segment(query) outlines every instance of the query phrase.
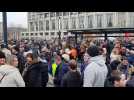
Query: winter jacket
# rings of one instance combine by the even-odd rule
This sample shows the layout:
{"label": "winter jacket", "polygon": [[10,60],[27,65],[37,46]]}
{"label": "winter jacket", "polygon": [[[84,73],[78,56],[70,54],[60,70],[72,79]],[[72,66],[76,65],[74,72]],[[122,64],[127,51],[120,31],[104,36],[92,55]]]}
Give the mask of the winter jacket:
{"label": "winter jacket", "polygon": [[105,64],[104,58],[101,56],[95,56],[97,57],[92,57],[90,58],[90,62],[86,68],[84,72],[84,82],[83,86],[86,87],[104,87],[104,82],[106,78],[108,71],[107,66]]}
{"label": "winter jacket", "polygon": [[[25,84],[23,79],[18,69],[12,66],[8,65],[3,65],[1,66],[0,67],[0,79],[2,79],[2,81],[0,83],[0,87],[25,87]],[[3,76],[3,80],[2,78]]]}
{"label": "winter jacket", "polygon": [[82,83],[82,80],[79,72],[72,72],[70,71],[66,73],[63,78],[61,82],[61,87],[81,87]]}
{"label": "winter jacket", "polygon": [[46,87],[46,85],[48,81],[48,65],[41,62],[39,62],[34,64],[33,64],[29,66],[26,72],[23,76],[24,80],[26,84],[26,87]]}
{"label": "winter jacket", "polygon": [[56,87],[60,87],[61,83],[61,81],[63,77],[69,70],[69,65],[67,63],[63,63],[63,64],[58,65],[56,71],[54,78],[54,83]]}
{"label": "winter jacket", "polygon": [[18,59],[18,68],[21,74],[22,74],[22,73],[24,69],[25,61],[25,57],[24,59],[23,54],[20,53],[16,54],[16,55]]}

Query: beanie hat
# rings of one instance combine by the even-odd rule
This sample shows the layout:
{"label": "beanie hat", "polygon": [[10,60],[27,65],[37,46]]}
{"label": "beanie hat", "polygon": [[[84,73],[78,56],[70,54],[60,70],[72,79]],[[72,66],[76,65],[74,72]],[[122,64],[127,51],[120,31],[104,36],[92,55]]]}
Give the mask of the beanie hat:
{"label": "beanie hat", "polygon": [[70,60],[70,56],[66,54],[63,54],[62,57],[64,60],[68,62]]}

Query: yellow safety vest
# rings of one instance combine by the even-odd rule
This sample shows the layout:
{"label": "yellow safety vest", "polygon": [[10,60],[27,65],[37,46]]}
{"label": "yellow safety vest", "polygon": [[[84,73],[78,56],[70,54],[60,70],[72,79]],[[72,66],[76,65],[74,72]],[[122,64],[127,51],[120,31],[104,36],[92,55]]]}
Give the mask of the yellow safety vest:
{"label": "yellow safety vest", "polygon": [[52,74],[54,77],[56,72],[57,66],[57,65],[58,64],[54,63],[52,65]]}

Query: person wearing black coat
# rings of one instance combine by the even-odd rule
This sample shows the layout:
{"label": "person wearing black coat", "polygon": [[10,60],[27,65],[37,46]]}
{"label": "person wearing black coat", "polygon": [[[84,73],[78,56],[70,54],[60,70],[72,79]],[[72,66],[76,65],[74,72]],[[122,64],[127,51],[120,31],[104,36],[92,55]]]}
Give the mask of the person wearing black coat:
{"label": "person wearing black coat", "polygon": [[[35,59],[33,55],[34,54],[29,53],[28,55],[27,53],[27,60],[29,60],[29,64],[30,63],[28,67],[26,67],[23,73],[23,78],[25,82],[26,87],[46,87],[46,85],[48,81],[48,65],[39,61],[35,62],[34,59]],[[30,58],[31,56],[32,60]]]}
{"label": "person wearing black coat", "polygon": [[18,68],[21,74],[22,74],[23,70],[24,70],[25,60],[23,56],[23,54],[21,54],[18,46],[16,46],[12,48],[12,54],[16,55],[18,60],[18,64],[17,68]]}
{"label": "person wearing black coat", "polygon": [[80,74],[77,70],[76,60],[75,62],[75,60],[71,60],[69,66],[70,64],[70,71],[67,72],[62,79],[61,83],[61,87],[82,87],[82,79]]}

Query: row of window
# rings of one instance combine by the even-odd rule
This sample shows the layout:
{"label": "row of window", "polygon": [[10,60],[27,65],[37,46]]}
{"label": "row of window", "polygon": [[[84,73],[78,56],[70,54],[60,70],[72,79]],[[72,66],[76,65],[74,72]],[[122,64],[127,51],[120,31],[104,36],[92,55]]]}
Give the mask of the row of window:
{"label": "row of window", "polygon": [[[106,27],[113,27],[114,25],[114,15],[113,13],[109,13],[107,14],[106,15],[106,19],[103,18],[105,17],[101,14],[98,14],[95,16],[96,20],[96,24],[94,18],[94,16],[92,15],[88,15],[85,21],[85,16],[79,16],[78,19],[78,24],[77,21],[76,17],[71,17],[70,22],[70,28],[69,25],[69,18],[63,18],[63,20],[61,19],[62,20],[57,20],[53,19],[51,21],[47,20],[45,22],[41,21],[30,22],[29,25],[30,23],[30,31],[41,31],[46,30],[46,31],[50,30],[63,29],[75,29],[77,28],[77,24],[79,29],[88,28],[93,28],[94,26],[95,23],[97,28],[102,28],[105,23],[103,22],[106,21]],[[126,14],[121,12],[119,14],[118,12],[117,21],[117,26],[120,27],[126,27],[126,23],[127,19],[126,18]],[[132,14],[134,13],[130,14],[130,26],[132,26],[133,28],[134,24],[134,14]],[[66,16],[66,14],[69,12],[64,12]],[[87,25],[85,24],[86,22],[87,24]],[[58,22],[60,21],[60,23]]]}
{"label": "row of window", "polygon": [[70,15],[75,15],[84,13],[83,12],[49,12],[51,13],[48,12],[46,13],[38,13],[40,14],[36,13],[29,13],[28,15],[28,19],[30,19],[35,20],[33,19],[40,18],[38,19],[42,18],[40,19],[44,18],[48,18],[49,16],[52,17],[66,16],[69,16],[69,14],[70,13]]}
{"label": "row of window", "polygon": [[[40,22],[35,21],[37,22],[30,22],[30,31],[42,31],[44,30],[44,26],[43,21],[38,21]],[[108,14],[107,17],[107,27],[112,27],[113,25],[113,14]],[[91,16],[87,16],[87,27],[89,28],[93,28],[93,15],[89,15]],[[78,25],[80,26],[77,26],[81,29],[85,27],[84,16],[80,16],[78,19],[79,23]],[[103,16],[101,15],[97,15],[97,27],[102,27],[103,23],[102,24],[103,18],[102,20]],[[63,29],[69,29],[69,20],[68,18],[64,18],[63,21]],[[76,17],[72,17],[71,20],[71,29],[76,29],[76,23],[77,25],[76,21]],[[51,22],[51,29],[54,30],[56,29],[56,21],[58,20],[52,19]],[[45,25],[45,30],[50,30],[50,21],[48,20],[46,20]],[[60,23],[60,29],[62,29],[62,23]],[[59,24],[57,28],[58,30],[59,28]]]}
{"label": "row of window", "polygon": [[[22,36],[29,36],[29,35],[30,34],[30,36],[38,36],[38,35],[43,36],[43,35],[42,31],[41,33],[37,34],[39,33],[26,33],[22,33]],[[51,35],[59,35],[59,33],[55,34],[55,32],[51,32],[50,36]],[[48,35],[50,34],[46,32],[45,34],[44,32],[44,35]],[[68,33],[66,32],[64,32],[64,35],[68,35]]]}

